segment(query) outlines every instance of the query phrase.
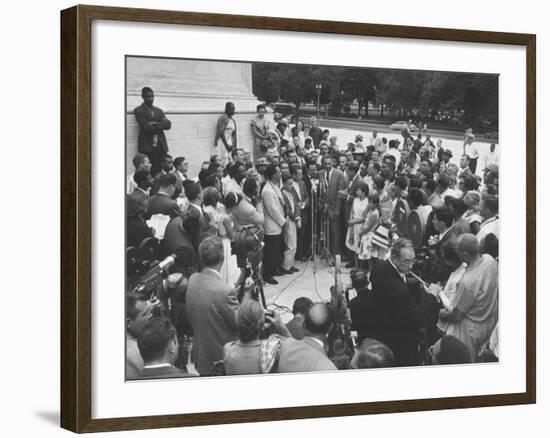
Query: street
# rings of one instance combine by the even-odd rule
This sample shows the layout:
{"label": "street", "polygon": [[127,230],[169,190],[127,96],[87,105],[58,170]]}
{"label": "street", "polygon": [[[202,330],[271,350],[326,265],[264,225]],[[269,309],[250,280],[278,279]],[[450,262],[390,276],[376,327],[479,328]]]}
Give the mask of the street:
{"label": "street", "polygon": [[[384,135],[387,134],[393,137],[396,137],[400,135],[400,131],[389,129],[389,124],[376,122],[371,120],[367,121],[350,120],[343,118],[325,118],[321,117],[319,124],[329,129],[334,128],[364,131],[368,131],[377,130],[380,135]],[[440,128],[431,129],[428,124],[428,131],[422,135],[431,135],[433,139],[439,137],[455,140],[463,140],[463,133],[452,130],[447,130]],[[482,135],[480,134],[476,136],[476,142],[487,143],[498,143],[498,139],[487,139]],[[412,132],[414,137],[418,132]]]}

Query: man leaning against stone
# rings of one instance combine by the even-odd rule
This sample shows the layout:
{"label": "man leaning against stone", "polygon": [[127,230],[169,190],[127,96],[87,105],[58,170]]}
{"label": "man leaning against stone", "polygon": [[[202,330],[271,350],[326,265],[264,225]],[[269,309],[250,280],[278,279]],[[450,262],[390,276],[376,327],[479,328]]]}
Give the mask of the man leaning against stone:
{"label": "man leaning against stone", "polygon": [[171,129],[171,122],[166,117],[162,109],[153,106],[154,98],[154,91],[149,87],[143,87],[141,92],[143,103],[134,109],[134,114],[139,126],[138,147],[138,151],[145,154],[149,157],[152,167],[151,174],[156,175],[160,170],[161,159],[168,153],[168,145],[164,131]]}

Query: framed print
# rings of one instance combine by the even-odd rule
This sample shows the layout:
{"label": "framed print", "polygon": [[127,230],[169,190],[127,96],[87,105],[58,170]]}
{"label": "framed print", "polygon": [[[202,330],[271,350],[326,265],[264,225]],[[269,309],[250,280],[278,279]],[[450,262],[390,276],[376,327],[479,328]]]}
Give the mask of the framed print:
{"label": "framed print", "polygon": [[535,266],[536,175],[535,166],[535,35],[385,25],[88,6],[76,6],[61,12],[61,233],[61,426],[76,433],[535,403],[536,399]]}

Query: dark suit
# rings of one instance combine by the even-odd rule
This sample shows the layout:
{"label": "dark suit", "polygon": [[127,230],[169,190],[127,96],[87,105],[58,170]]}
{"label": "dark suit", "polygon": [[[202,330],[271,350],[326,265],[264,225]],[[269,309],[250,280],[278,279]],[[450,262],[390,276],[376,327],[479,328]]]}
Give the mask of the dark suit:
{"label": "dark suit", "polygon": [[300,215],[302,222],[301,228],[297,230],[297,245],[296,258],[299,259],[303,258],[306,252],[306,231],[307,225],[309,221],[308,209],[310,201],[309,194],[306,185],[304,181],[298,181],[298,192],[293,184],[291,191],[294,197],[295,206],[300,202],[304,202],[305,204],[304,208],[300,209]]}
{"label": "dark suit", "polygon": [[327,184],[326,172],[324,169],[319,172],[319,179],[321,187],[321,195],[322,203],[328,205],[328,213],[330,240],[330,248],[332,255],[341,254],[341,234],[342,208],[343,198],[337,193],[346,188],[344,173],[337,169],[331,169],[329,180]]}
{"label": "dark suit", "polygon": [[[143,103],[134,109],[134,113],[140,129],[138,139],[138,151],[148,155],[152,165],[151,174],[156,174],[160,169],[160,161],[168,151],[168,147],[166,137],[164,131],[171,129],[171,123],[166,117],[163,111],[155,106],[149,107]],[[156,122],[155,126],[150,125],[150,122]]]}
{"label": "dark suit", "polygon": [[366,289],[357,293],[359,294],[350,301],[349,305],[351,320],[351,329],[357,331],[359,345],[364,338],[378,339],[377,326],[378,313],[376,309],[376,305],[373,293]]}
{"label": "dark suit", "polygon": [[441,147],[437,150],[437,151],[435,155],[436,157],[437,162],[441,162],[443,159],[443,155],[445,148]]}
{"label": "dark suit", "polygon": [[376,261],[371,278],[374,301],[378,315],[375,328],[378,340],[384,343],[393,351],[396,361],[396,366],[411,366],[420,364],[420,355],[418,351],[418,331],[422,328],[435,325],[438,316],[439,306],[434,297],[421,290],[416,300],[409,287],[389,261]]}
{"label": "dark suit", "polygon": [[183,216],[183,213],[175,200],[171,198],[165,193],[157,193],[157,194],[149,198],[148,207],[146,215],[146,218],[150,218],[152,215],[159,214],[163,214],[171,217],[172,218],[176,216]]}
{"label": "dark suit", "polygon": [[194,333],[192,354],[196,368],[200,375],[212,375],[214,363],[223,359],[223,347],[226,343],[237,339],[237,325],[236,314],[238,307],[238,302],[235,290],[232,286],[227,284],[214,272],[207,268],[202,271],[191,276],[188,284],[186,302],[188,318],[191,324]]}
{"label": "dark suit", "polygon": [[327,354],[323,346],[319,344],[316,339],[309,337],[305,337],[301,340],[297,340],[293,338],[287,338],[282,344],[280,348],[279,364],[278,373],[295,372],[322,371],[329,371],[337,369],[333,362],[328,359]]}
{"label": "dark suit", "polygon": [[[312,186],[315,181],[318,187],[318,178],[312,179],[309,174],[306,173],[304,176],[304,181],[305,185],[309,198],[309,204],[306,208],[305,213],[308,219],[304,227],[304,237],[303,241],[304,247],[303,251],[305,256],[309,255],[312,249],[312,226],[313,226],[311,218],[312,218],[312,209],[319,209],[319,194],[312,194]],[[319,215],[317,215],[316,220],[317,226],[315,232],[318,233],[319,231]],[[319,212],[323,211],[321,206],[321,210],[316,210]]]}
{"label": "dark suit", "polygon": [[176,183],[175,192],[173,198],[179,197],[184,189],[183,188],[183,184],[181,181],[181,177],[177,171],[165,172],[164,170],[160,170],[154,177],[153,184],[150,191],[150,196],[157,194],[160,188],[160,176],[170,173],[176,176]]}
{"label": "dark suit", "polygon": [[182,226],[182,217],[178,216],[170,220],[166,228],[162,244],[163,250],[166,256],[173,253],[177,256],[175,264],[177,271],[183,273],[188,277],[198,269],[197,255],[198,247],[194,245],[192,235],[188,230],[184,230]]}
{"label": "dark suit", "polygon": [[141,217],[127,217],[126,232],[127,235],[126,240],[126,247],[138,247],[144,239],[149,237],[153,237],[153,232]]}
{"label": "dark suit", "polygon": [[148,201],[150,196],[148,192],[145,191],[138,187],[130,194],[130,198],[131,197],[133,202],[140,205],[145,207],[145,211],[148,204]]}

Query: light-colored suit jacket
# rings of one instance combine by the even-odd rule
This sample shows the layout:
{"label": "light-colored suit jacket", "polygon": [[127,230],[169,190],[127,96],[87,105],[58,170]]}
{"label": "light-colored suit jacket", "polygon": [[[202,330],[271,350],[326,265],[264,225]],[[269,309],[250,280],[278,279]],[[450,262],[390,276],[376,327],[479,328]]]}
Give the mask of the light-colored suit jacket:
{"label": "light-colored suit jacket", "polygon": [[287,338],[282,345],[280,351],[279,366],[278,370],[280,373],[291,372],[326,371],[335,370],[337,369],[333,362],[329,360],[323,347],[318,343],[316,339],[307,336],[300,340],[292,338]]}
{"label": "light-colored suit jacket", "polygon": [[278,235],[282,233],[282,228],[285,224],[286,220],[282,202],[284,203],[284,198],[279,198],[279,194],[271,183],[267,181],[262,191],[261,197],[264,208],[264,233],[267,235]]}
{"label": "light-colored suit jacket", "polygon": [[261,209],[257,209],[247,200],[249,199],[243,197],[243,199],[231,211],[231,216],[233,220],[234,224],[234,228],[238,230],[247,225],[257,225],[263,227],[264,223],[264,214]]}
{"label": "light-colored suit jacket", "polygon": [[239,305],[234,287],[227,284],[212,270],[205,268],[199,273],[193,274],[189,279],[186,298],[187,315],[193,329],[193,350],[192,354],[197,371],[202,375],[211,375],[215,361],[223,360],[223,347],[226,343],[237,339],[237,329],[236,312]]}

